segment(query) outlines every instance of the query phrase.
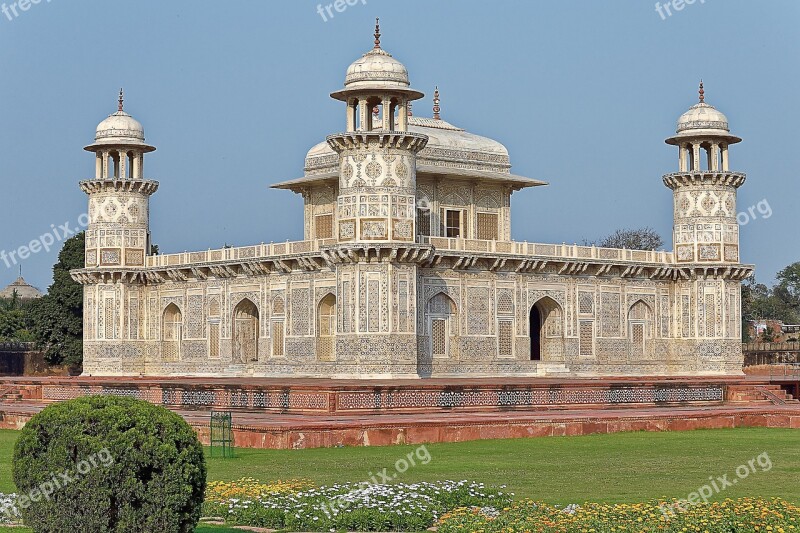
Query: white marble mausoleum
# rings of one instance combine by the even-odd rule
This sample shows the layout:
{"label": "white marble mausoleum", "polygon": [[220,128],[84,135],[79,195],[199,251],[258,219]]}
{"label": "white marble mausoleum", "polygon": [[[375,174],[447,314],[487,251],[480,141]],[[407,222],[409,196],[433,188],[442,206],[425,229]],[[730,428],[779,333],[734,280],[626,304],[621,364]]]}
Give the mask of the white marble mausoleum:
{"label": "white marble mausoleum", "polygon": [[[303,197],[304,240],[165,255],[151,255],[149,199],[160,184],[144,177],[144,157],[156,148],[146,144],[143,127],[122,108],[99,124],[94,143],[86,147],[96,158],[96,176],[79,184],[89,198],[90,223],[86,233],[86,265],[72,274],[84,287],[84,373],[92,375],[308,376],[319,377],[628,376],[742,374],[740,283],[753,269],[741,263],[735,197],[746,176],[729,168],[729,147],[742,140],[730,133],[726,116],[704,101],[704,96],[678,119],[677,132],[665,141],[678,149],[677,170],[662,177],[674,201],[674,251],[651,251],[513,241],[511,229],[511,195],[516,191],[546,183],[512,173],[508,151],[501,143],[466,131],[441,119],[437,92],[432,117],[412,116],[411,103],[424,95],[410,86],[407,68],[380,46],[380,32],[376,31],[375,46],[347,68],[344,87],[330,94],[344,109],[343,128],[309,150],[303,177],[272,185]],[[264,241],[280,241],[280,235],[264,235]]]}

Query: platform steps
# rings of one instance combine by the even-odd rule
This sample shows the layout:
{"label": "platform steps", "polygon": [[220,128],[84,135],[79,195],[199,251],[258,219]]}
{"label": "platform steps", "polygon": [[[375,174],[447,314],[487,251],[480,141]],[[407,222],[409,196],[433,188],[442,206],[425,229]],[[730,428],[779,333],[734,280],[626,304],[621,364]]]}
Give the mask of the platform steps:
{"label": "platform steps", "polygon": [[0,390],[0,404],[10,404],[23,401],[32,400],[41,400],[41,388],[37,386],[11,385]]}
{"label": "platform steps", "polygon": [[778,385],[767,384],[765,385],[757,385],[731,385],[728,390],[728,403],[740,405],[744,404],[753,405],[781,405],[800,404],[800,400],[796,399],[784,390]]}

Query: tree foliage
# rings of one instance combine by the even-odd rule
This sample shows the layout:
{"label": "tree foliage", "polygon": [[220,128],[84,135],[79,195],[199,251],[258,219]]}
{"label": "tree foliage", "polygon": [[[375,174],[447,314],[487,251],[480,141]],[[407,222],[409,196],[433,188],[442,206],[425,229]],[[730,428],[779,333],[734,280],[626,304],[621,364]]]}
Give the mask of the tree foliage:
{"label": "tree foliage", "polygon": [[46,360],[51,364],[64,364],[77,367],[82,363],[83,345],[83,295],[82,286],[71,278],[70,270],[83,268],[85,264],[85,234],[81,232],[66,241],[53,268],[53,282],[45,296],[32,303],[30,310],[30,318],[32,325],[32,332],[37,342],[44,351]]}
{"label": "tree foliage", "polygon": [[780,271],[776,277],[777,283],[772,287],[757,282],[754,278],[750,278],[742,284],[742,303],[743,339],[746,343],[751,340],[747,327],[751,321],[772,320],[779,321],[785,324],[800,324],[800,262],[796,262]]}
{"label": "tree foliage", "polygon": [[635,229],[618,229],[613,233],[597,241],[588,242],[587,244],[605,248],[622,248],[640,250],[657,250],[663,248],[663,239],[653,228],[647,227]]}
{"label": "tree foliage", "polygon": [[30,305],[29,303],[19,299],[15,290],[12,298],[0,299],[0,342],[30,342],[34,339],[31,330],[31,322],[29,313]]}
{"label": "tree foliage", "polygon": [[[13,479],[22,497],[18,503],[26,525],[39,532],[148,533],[190,533],[199,520],[206,484],[206,469],[203,449],[191,427],[178,415],[162,407],[130,398],[111,396],[89,396],[48,406],[25,425],[15,445],[13,460]],[[35,497],[36,491],[49,492],[48,497]]]}

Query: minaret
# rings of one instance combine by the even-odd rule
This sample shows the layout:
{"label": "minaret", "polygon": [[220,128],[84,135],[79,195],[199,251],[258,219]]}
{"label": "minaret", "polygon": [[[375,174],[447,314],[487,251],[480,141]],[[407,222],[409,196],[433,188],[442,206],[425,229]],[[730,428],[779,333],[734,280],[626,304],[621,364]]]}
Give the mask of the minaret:
{"label": "minaret", "polygon": [[701,80],[699,91],[699,101],[679,118],[675,136],[666,139],[666,144],[679,146],[679,172],[668,174],[663,177],[664,184],[673,190],[674,210],[674,227],[673,236],[676,261],[680,263],[739,263],[739,231],[736,207],[737,189],[745,182],[745,173],[731,171],[729,167],[729,146],[742,140],[730,134],[727,117],[705,101],[705,91]]}
{"label": "minaret", "polygon": [[150,252],[149,217],[149,197],[158,189],[158,182],[144,179],[143,174],[144,154],[154,151],[155,147],[146,144],[142,125],[124,111],[124,93],[120,90],[118,110],[98,125],[94,143],[84,149],[96,153],[96,173],[94,179],[80,182],[80,187],[89,197],[89,223],[86,233],[86,268],[128,268],[145,266],[145,258]]}
{"label": "minaret", "polygon": [[379,25],[376,18],[374,47],[351,65],[347,71],[344,88],[330,96],[347,104],[346,131],[327,137],[328,144],[339,154],[340,164],[339,193],[337,209],[338,232],[337,237],[340,242],[379,242],[394,241],[413,242],[415,238],[416,160],[417,153],[424,148],[428,140],[427,136],[407,131],[410,101],[421,98],[423,94],[411,88],[406,68],[381,47]]}

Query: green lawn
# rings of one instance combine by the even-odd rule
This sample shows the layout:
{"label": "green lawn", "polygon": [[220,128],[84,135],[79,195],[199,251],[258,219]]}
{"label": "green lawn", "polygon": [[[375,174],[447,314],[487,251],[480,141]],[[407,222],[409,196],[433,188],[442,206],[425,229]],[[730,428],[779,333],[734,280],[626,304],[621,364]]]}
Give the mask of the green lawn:
{"label": "green lawn", "polygon": [[[766,451],[773,467],[766,473],[756,464],[757,471],[724,491],[724,497],[757,496],[778,496],[800,503],[800,430],[748,428],[744,429],[654,433],[645,432],[569,437],[482,441],[426,445],[431,457],[429,464],[413,467],[396,479],[403,482],[428,481],[447,479],[468,479],[495,485],[505,484],[518,495],[563,504],[586,501],[631,502],[664,496],[683,498],[707,482],[709,476],[735,478],[735,468]],[[370,474],[386,468],[391,474],[395,462],[416,447],[345,448],[300,450],[264,450],[236,449],[236,459],[209,459],[209,480],[226,480],[251,477],[263,480],[306,478],[320,484],[367,481]]]}
{"label": "green lawn", "polygon": [[[745,429],[653,433],[641,432],[590,436],[482,441],[426,445],[431,459],[427,465],[420,464],[397,476],[397,481],[408,482],[450,479],[468,479],[495,485],[505,484],[518,495],[560,504],[585,501],[632,502],[665,496],[683,498],[707,482],[710,476],[736,478],[735,469],[766,451],[773,466],[767,473],[759,470],[723,492],[722,497],[777,496],[800,503],[800,430],[749,428]],[[235,459],[208,459],[209,480],[233,480],[243,477],[252,477],[265,481],[294,478],[307,478],[318,484],[367,481],[371,474],[386,468],[393,474],[395,462],[414,450],[412,446],[316,449],[306,450],[265,450],[237,449]],[[14,491],[9,468],[16,431],[0,431],[0,492]]]}

